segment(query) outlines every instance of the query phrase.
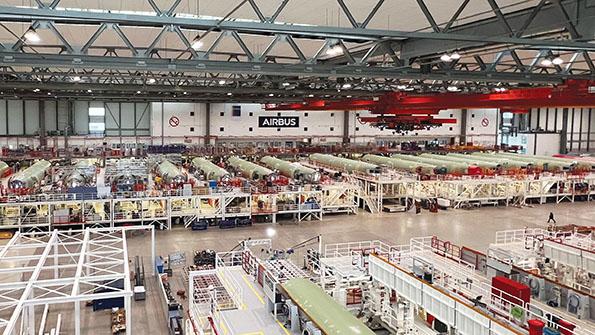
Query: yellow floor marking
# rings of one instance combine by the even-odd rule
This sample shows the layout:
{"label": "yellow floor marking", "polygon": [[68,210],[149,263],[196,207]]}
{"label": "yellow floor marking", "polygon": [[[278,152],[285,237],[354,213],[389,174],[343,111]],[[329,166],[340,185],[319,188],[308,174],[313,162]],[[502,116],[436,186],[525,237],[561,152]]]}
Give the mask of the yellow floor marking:
{"label": "yellow floor marking", "polygon": [[256,296],[262,304],[266,304],[265,303],[263,299],[253,286],[248,280],[245,275],[242,274],[242,278],[246,284],[247,284],[250,289]]}
{"label": "yellow floor marking", "polygon": [[275,320],[280,327],[282,328],[286,335],[291,335],[290,333],[280,321],[276,320]]}
{"label": "yellow floor marking", "polygon": [[224,322],[222,321],[220,321],[220,328],[224,329],[223,330],[223,332],[224,334],[228,334],[228,330]]}
{"label": "yellow floor marking", "polygon": [[[225,276],[223,271],[220,271],[219,273],[224,282],[231,287],[233,287],[229,281],[227,280],[226,276]],[[246,304],[242,301],[240,299],[240,306],[237,307],[241,310],[245,310],[247,308]]]}

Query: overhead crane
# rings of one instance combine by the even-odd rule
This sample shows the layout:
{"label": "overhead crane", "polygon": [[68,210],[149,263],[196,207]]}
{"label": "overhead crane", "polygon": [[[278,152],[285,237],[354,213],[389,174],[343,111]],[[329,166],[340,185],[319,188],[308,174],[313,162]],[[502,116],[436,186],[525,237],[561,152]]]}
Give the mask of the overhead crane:
{"label": "overhead crane", "polygon": [[300,103],[265,104],[265,110],[270,111],[370,111],[374,116],[359,117],[359,121],[380,128],[384,128],[402,132],[441,126],[445,124],[457,123],[455,118],[441,118],[437,117],[440,111],[448,109],[464,109],[487,108],[498,109],[503,112],[522,113],[528,113],[531,108],[560,107],[595,107],[595,81],[583,80],[567,80],[564,84],[554,87],[525,88],[513,89],[490,93],[441,93],[425,95],[402,92],[393,92],[369,99],[360,99],[356,98],[336,100],[308,99]]}

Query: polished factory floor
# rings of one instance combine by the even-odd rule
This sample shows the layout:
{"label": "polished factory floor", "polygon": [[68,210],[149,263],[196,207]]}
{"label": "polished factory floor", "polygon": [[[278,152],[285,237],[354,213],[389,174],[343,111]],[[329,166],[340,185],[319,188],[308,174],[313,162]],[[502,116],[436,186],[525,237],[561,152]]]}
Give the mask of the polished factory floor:
{"label": "polished factory floor", "polygon": [[[559,225],[573,224],[582,225],[595,225],[595,204],[582,202],[578,203],[549,204],[523,208],[505,207],[487,207],[471,210],[453,210],[430,213],[425,211],[417,215],[413,213],[373,214],[361,212],[357,215],[341,215],[325,216],[323,221],[302,222],[298,224],[288,223],[275,225],[276,233],[273,242],[275,248],[286,248],[321,233],[324,243],[330,243],[379,239],[392,244],[406,244],[411,237],[435,235],[444,240],[449,240],[456,244],[463,245],[482,251],[486,250],[489,243],[493,242],[497,231],[511,229],[521,229],[525,227],[547,227],[547,218],[550,211],[554,212]],[[226,251],[232,248],[241,240],[248,238],[266,238],[266,230],[271,224],[259,224],[251,227],[223,230],[211,227],[206,231],[192,231],[178,227],[170,231],[157,231],[157,255],[164,255],[181,250],[185,252],[189,263],[194,250],[211,249],[218,251]],[[165,305],[159,294],[157,281],[147,273],[147,301],[133,302],[133,334],[167,334]],[[82,307],[82,334],[109,334],[109,311],[92,312],[90,307]],[[128,238],[129,256],[145,255],[145,269],[149,272],[150,256],[149,234]],[[72,333],[72,311],[65,306],[62,312],[64,333]],[[183,283],[182,272],[174,270],[174,281]]]}

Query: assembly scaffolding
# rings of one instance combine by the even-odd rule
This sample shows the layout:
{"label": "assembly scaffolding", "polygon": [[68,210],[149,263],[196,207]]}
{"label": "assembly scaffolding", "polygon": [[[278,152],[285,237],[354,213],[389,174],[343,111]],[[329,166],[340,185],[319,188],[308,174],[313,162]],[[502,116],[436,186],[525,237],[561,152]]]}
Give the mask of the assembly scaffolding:
{"label": "assembly scaffolding", "polygon": [[151,234],[151,248],[153,265],[155,261],[155,241],[154,228],[150,226],[129,226],[117,228],[86,228],[82,230],[17,233],[11,239],[0,251],[0,272],[6,279],[0,285],[0,328],[4,335],[18,334],[34,334],[43,332],[43,322],[36,322],[36,306],[67,304],[74,304],[74,334],[81,335],[81,302],[105,299],[121,298],[124,302],[126,334],[131,334],[132,325],[131,298],[133,294],[131,285],[126,233],[141,230],[149,230]]}

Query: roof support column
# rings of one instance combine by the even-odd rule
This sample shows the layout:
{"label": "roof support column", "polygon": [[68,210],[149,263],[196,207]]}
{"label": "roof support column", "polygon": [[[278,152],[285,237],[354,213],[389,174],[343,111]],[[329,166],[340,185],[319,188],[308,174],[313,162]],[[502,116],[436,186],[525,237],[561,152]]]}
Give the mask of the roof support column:
{"label": "roof support column", "polygon": [[345,145],[349,144],[350,140],[349,131],[350,124],[349,121],[350,115],[350,111],[344,111],[343,114],[343,138],[342,143]]}
{"label": "roof support column", "polygon": [[210,138],[211,134],[210,130],[211,126],[211,104],[206,102],[205,107],[205,137],[204,142],[205,146],[210,144]]}
{"label": "roof support column", "polygon": [[44,148],[47,146],[46,131],[46,123],[45,104],[45,100],[39,100],[38,103],[39,126],[39,143],[40,147]]}
{"label": "roof support column", "polygon": [[563,108],[562,113],[562,125],[560,133],[560,146],[559,151],[561,154],[565,154],[568,152],[567,147],[567,143],[568,139],[567,138],[568,122],[569,112],[568,108]]}
{"label": "roof support column", "polygon": [[467,122],[468,110],[466,109],[461,109],[461,125],[460,138],[459,143],[462,145],[466,145],[467,141]]}

